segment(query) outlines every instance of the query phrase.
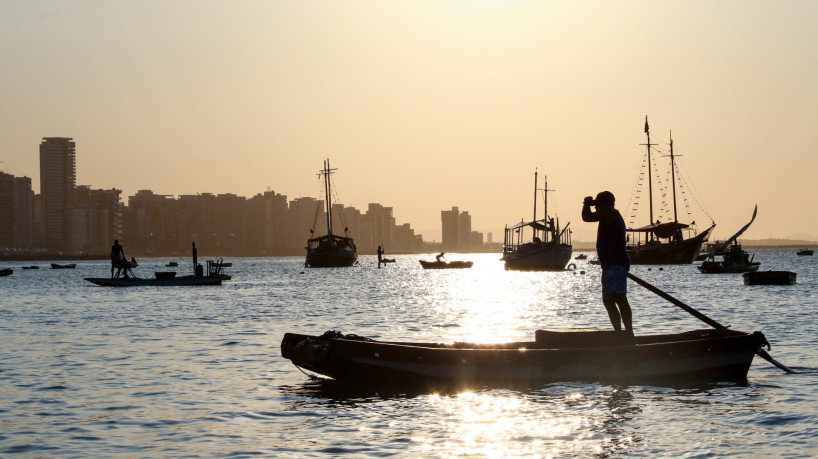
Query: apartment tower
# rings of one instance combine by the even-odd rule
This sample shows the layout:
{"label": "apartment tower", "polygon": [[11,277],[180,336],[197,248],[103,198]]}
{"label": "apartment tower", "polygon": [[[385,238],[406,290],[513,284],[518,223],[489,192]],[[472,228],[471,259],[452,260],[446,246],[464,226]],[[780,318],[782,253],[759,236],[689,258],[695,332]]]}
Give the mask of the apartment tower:
{"label": "apartment tower", "polygon": [[55,252],[70,252],[72,239],[72,212],[76,182],[75,143],[72,138],[52,137],[45,137],[40,145],[40,179],[43,223],[46,249]]}

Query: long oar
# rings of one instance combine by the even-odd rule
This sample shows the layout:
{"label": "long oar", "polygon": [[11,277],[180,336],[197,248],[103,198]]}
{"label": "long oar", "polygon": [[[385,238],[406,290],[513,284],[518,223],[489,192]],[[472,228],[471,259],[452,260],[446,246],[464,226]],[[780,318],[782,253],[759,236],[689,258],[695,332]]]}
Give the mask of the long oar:
{"label": "long oar", "polygon": [[[726,329],[726,327],[670,295],[660,289],[632,274],[628,272],[628,277],[635,282],[684,310],[699,319],[718,330]],[[775,360],[763,349],[758,349],[756,354],[784,371],[788,373],[794,373],[796,372],[785,365]]]}

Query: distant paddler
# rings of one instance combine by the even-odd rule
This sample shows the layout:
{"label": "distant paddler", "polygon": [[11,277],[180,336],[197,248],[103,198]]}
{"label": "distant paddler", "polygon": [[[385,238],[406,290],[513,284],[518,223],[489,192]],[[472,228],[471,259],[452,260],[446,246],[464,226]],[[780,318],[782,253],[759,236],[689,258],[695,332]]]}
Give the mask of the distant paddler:
{"label": "distant paddler", "polygon": [[192,244],[192,254],[194,270],[194,275],[197,271],[198,264],[197,249],[195,245],[195,241],[193,241]]}

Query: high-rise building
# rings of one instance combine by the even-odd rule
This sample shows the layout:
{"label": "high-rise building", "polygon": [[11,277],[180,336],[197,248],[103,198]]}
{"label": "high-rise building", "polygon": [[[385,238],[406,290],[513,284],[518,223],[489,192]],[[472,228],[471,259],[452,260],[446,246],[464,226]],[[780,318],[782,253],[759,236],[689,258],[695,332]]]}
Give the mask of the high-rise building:
{"label": "high-rise building", "polygon": [[75,143],[72,138],[54,137],[45,137],[40,145],[40,178],[43,226],[45,233],[45,247],[51,251],[71,251],[72,233],[72,213],[76,183],[76,172]]}
{"label": "high-rise building", "polygon": [[442,233],[442,251],[456,251],[460,250],[460,224],[459,211],[458,207],[452,207],[451,211],[441,211]]}

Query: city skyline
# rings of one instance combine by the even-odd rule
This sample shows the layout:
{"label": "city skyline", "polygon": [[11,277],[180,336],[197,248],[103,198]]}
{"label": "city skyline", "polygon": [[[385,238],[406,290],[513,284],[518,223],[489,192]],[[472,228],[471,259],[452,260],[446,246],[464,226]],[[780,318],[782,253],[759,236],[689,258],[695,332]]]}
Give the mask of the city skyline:
{"label": "city skyline", "polygon": [[202,2],[89,2],[8,2],[0,6],[0,65],[9,70],[1,87],[0,169],[9,174],[31,177],[34,190],[40,189],[36,145],[43,136],[73,137],[78,143],[77,182],[134,195],[140,188],[174,196],[207,193],[249,196],[269,188],[293,197],[318,197],[315,175],[323,158],[330,157],[339,170],[335,178],[343,204],[360,208],[371,202],[387,203],[425,239],[441,241],[440,211],[455,206],[470,210],[473,230],[499,235],[504,227],[531,217],[531,181],[535,169],[549,180],[549,212],[571,226],[575,240],[592,241],[596,229],[579,218],[582,198],[607,188],[617,196],[617,206],[624,210],[632,196],[642,154],[644,116],[650,119],[654,142],[665,152],[672,132],[675,150],[699,199],[717,225],[713,237],[725,239],[746,223],[757,203],[759,216],[743,237],[814,239],[818,216],[804,211],[818,160],[809,142],[817,122],[818,33],[812,25],[818,5],[788,1],[772,4],[731,1],[709,4],[598,1],[561,3],[443,1],[425,4],[347,2],[340,4],[246,2],[238,5]]}

